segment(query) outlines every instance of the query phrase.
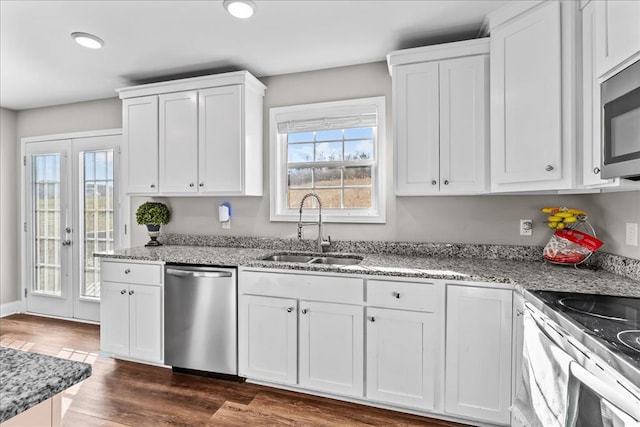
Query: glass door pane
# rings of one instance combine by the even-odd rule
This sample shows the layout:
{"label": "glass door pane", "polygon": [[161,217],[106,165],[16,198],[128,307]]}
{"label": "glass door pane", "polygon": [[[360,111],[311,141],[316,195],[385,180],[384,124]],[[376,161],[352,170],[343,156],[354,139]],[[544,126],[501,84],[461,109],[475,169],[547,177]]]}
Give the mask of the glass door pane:
{"label": "glass door pane", "polygon": [[61,246],[60,234],[61,228],[61,154],[51,154],[33,155],[32,160],[32,197],[34,237],[34,252],[32,292],[60,296],[62,295],[62,279],[61,275],[62,267],[60,250]]}
{"label": "glass door pane", "polygon": [[82,173],[81,184],[82,191],[80,197],[81,201],[83,246],[81,250],[82,274],[80,280],[80,298],[100,298],[100,261],[93,256],[94,253],[114,249],[114,219],[115,215],[114,206],[114,149],[105,149],[103,150],[85,151],[80,153]]}

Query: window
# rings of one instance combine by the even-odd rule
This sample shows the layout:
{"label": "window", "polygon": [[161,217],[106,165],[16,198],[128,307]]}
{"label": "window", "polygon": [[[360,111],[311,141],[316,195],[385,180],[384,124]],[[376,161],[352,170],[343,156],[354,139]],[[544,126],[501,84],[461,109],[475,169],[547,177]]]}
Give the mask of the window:
{"label": "window", "polygon": [[[383,163],[385,126],[385,97],[370,98],[273,108],[270,109],[271,192],[271,221],[298,221],[300,202],[306,193],[316,193],[322,201],[323,220],[329,222],[358,222],[381,223],[385,222]],[[305,204],[305,212],[317,209],[315,198],[308,198]]]}

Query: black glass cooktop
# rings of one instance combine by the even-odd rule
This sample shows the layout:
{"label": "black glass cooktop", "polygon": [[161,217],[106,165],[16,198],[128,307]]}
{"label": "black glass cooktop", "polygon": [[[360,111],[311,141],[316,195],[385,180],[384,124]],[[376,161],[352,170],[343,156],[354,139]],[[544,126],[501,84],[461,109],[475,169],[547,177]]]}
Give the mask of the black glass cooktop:
{"label": "black glass cooktop", "polygon": [[612,351],[621,356],[628,359],[636,366],[640,366],[640,298],[618,297],[601,295],[540,291],[531,292],[553,309],[562,313],[583,327],[586,332],[595,337]]}

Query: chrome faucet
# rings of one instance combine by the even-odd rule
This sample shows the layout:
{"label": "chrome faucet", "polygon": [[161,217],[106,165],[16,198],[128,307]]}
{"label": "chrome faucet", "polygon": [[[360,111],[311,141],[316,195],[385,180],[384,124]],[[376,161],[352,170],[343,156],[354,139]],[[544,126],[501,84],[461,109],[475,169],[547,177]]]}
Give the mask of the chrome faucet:
{"label": "chrome faucet", "polygon": [[[303,197],[300,203],[299,213],[298,232],[298,239],[301,240],[302,238],[302,230],[304,226],[311,225],[317,225],[318,227],[317,248],[318,252],[323,252],[325,248],[330,246],[331,242],[330,236],[328,236],[328,240],[325,241],[323,237],[322,210],[322,204],[321,200],[317,194],[313,193],[306,193]],[[302,217],[303,207],[304,203],[308,197],[313,197],[317,200],[319,208],[319,214],[317,222],[303,222]]]}

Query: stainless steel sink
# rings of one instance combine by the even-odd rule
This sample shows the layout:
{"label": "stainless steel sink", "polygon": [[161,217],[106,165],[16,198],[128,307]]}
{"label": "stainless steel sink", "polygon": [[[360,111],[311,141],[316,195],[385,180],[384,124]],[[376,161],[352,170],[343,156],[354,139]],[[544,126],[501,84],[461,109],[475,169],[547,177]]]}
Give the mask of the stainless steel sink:
{"label": "stainless steel sink", "polygon": [[294,262],[307,263],[313,260],[315,258],[312,256],[304,255],[274,254],[263,258],[263,260],[268,261],[290,262]]}
{"label": "stainless steel sink", "polygon": [[354,265],[358,264],[362,261],[362,257],[354,256],[347,256],[343,257],[333,256],[317,256],[302,254],[273,254],[262,259],[265,261],[288,262],[314,264],[337,265]]}
{"label": "stainless steel sink", "polygon": [[354,265],[359,264],[362,260],[361,258],[349,257],[317,257],[310,261],[310,263],[315,264],[341,265]]}

